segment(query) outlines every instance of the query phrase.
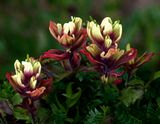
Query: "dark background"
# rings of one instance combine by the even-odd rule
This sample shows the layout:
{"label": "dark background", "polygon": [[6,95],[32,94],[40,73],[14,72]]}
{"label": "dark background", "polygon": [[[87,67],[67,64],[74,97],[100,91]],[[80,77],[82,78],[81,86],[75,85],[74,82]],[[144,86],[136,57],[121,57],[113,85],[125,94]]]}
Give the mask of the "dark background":
{"label": "dark background", "polygon": [[108,16],[112,18],[112,20],[120,20],[123,26],[123,33],[121,41],[121,48],[125,48],[125,46],[128,42],[132,44],[130,45],[138,49],[140,54],[146,51],[150,51],[155,52],[156,55],[152,61],[144,66],[142,68],[140,73],[144,76],[147,71],[155,71],[160,69],[160,53],[159,55],[160,49],[160,2],[157,0],[0,0],[0,78],[3,79],[5,78],[5,73],[14,69],[13,64],[16,59],[22,60],[25,59],[27,53],[28,54],[36,58],[37,58],[45,51],[52,48],[59,47],[55,40],[51,35],[48,29],[49,21],[53,20],[56,22],[64,23],[69,21],[71,16],[78,16],[82,18],[86,23],[88,19],[89,21],[89,16],[91,16],[99,22],[105,17]]}

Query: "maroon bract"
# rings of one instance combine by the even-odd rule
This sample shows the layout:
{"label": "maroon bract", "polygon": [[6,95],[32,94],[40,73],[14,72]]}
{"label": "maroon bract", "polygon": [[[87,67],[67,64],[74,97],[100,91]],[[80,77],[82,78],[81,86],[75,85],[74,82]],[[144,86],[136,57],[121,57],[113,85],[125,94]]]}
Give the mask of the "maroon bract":
{"label": "maroon bract", "polygon": [[[136,54],[136,57],[131,60],[127,63],[126,62],[126,66],[124,67],[126,67],[128,72],[130,73],[134,72],[137,68],[149,61],[150,61],[152,57],[154,54],[155,53],[150,52],[152,53],[148,53],[146,52],[144,53],[139,57],[138,58]],[[130,44],[127,44],[126,49],[128,51],[130,51],[132,48],[131,49]]]}

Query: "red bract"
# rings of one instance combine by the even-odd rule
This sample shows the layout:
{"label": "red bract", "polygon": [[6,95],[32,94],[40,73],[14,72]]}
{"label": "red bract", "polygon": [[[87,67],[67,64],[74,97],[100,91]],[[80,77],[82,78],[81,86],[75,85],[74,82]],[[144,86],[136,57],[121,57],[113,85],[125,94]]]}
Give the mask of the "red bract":
{"label": "red bract", "polygon": [[86,50],[88,49],[84,49],[80,51],[88,58],[88,60],[95,66],[93,67],[103,75],[105,75],[105,77],[118,77],[122,75],[124,73],[117,73],[117,71],[115,71],[131,60],[136,57],[137,51],[134,49],[129,50],[131,51],[125,52],[124,52],[121,56],[117,50],[113,55],[107,58],[102,57],[101,55],[97,56],[96,57],[92,55],[89,51]]}
{"label": "red bract", "polygon": [[[76,67],[79,66],[80,61],[81,57],[79,53],[78,52],[79,48],[85,43],[87,35],[86,31],[87,30],[82,27],[82,19],[78,17],[73,17],[71,22],[66,23],[62,26],[61,24],[57,23],[57,24],[51,21],[50,22],[49,28],[50,32],[52,35],[64,49],[65,50],[58,50],[52,49],[46,52],[40,57],[42,59],[40,60],[47,59],[62,60],[69,62],[70,67],[72,67],[68,70],[71,70]],[[67,62],[63,62],[61,63],[65,63]],[[67,68],[69,67],[64,67]],[[64,64],[63,66],[65,66]]]}
{"label": "red bract", "polygon": [[6,73],[6,77],[14,89],[16,91],[21,95],[32,100],[36,100],[38,99],[45,94],[50,90],[51,86],[52,79],[50,78],[43,78],[41,74],[41,65],[39,61],[35,60],[32,58],[27,58],[26,60],[21,62],[21,63],[17,60],[16,60],[14,65],[15,69],[15,74],[11,73]]}
{"label": "red bract", "polygon": [[41,59],[50,58],[54,59],[55,60],[63,60],[68,59],[70,54],[68,52],[60,51],[62,50],[51,49],[51,50],[46,51],[48,52],[44,52],[44,53],[41,57]]}
{"label": "red bract", "polygon": [[[127,71],[130,73],[134,72],[137,68],[149,61],[150,61],[152,57],[154,54],[155,53],[148,53],[146,52],[144,53],[139,57],[138,58],[136,54],[136,57],[131,60],[127,63],[126,64]],[[126,49],[128,51],[131,49],[133,48],[130,48],[130,44],[127,44]]]}

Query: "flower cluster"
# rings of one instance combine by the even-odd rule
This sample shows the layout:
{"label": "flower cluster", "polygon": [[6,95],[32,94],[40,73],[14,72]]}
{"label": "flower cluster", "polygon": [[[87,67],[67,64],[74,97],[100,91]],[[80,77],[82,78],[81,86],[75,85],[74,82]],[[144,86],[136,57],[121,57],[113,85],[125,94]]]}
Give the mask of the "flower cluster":
{"label": "flower cluster", "polygon": [[23,96],[29,98],[33,100],[36,100],[49,91],[49,90],[51,86],[51,78],[45,79],[41,74],[41,65],[39,61],[34,59],[35,58],[28,57],[24,62],[23,60],[20,64],[19,60],[16,60],[14,64],[15,72],[15,74],[9,73],[6,74],[6,76],[13,88],[19,93]]}
{"label": "flower cluster", "polygon": [[[110,17],[105,17],[102,21],[100,25],[95,22],[97,21],[94,20],[87,23],[87,28],[82,27],[82,19],[78,17],[72,17],[70,22],[66,23],[62,26],[62,24],[57,23],[57,24],[51,21],[49,27],[50,32],[52,35],[59,43],[64,48],[63,52],[62,50],[52,49],[46,52],[41,56],[41,60],[48,59],[61,60],[61,62],[66,71],[67,70],[72,71],[76,68],[80,66],[80,63],[81,57],[79,53],[79,50],[81,48],[80,52],[83,53],[94,66],[93,66],[96,70],[102,74],[101,80],[105,82],[108,82],[108,80],[114,81],[119,83],[121,81],[117,78],[121,76],[122,76],[124,72],[124,70],[120,72],[118,70],[124,66],[124,64],[127,68],[127,70],[132,70],[138,66],[139,66],[141,62],[144,63],[148,61],[149,61],[152,56],[152,52],[151,54],[144,54],[142,58],[144,58],[144,62],[141,61],[143,60],[138,60],[136,65],[130,64],[129,63],[134,60],[137,55],[137,50],[133,48],[128,48],[127,50],[123,50],[119,48],[119,42],[121,38],[122,34],[122,25],[117,21],[113,22]],[[91,41],[90,45],[86,44],[86,41],[87,35]]]}
{"label": "flower cluster", "polygon": [[[49,30],[52,35],[58,42],[63,48],[63,50],[52,49],[45,52],[40,57],[41,62],[46,59],[52,59],[58,61],[60,61],[66,71],[73,71],[79,67],[80,67],[81,54],[80,53],[84,54],[93,65],[93,68],[101,74],[101,78],[103,82],[111,82],[120,83],[121,81],[120,77],[126,72],[131,73],[137,68],[141,65],[150,60],[154,53],[145,53],[139,58],[137,58],[137,50],[133,48],[130,48],[130,45],[127,45],[126,50],[120,49],[119,46],[119,42],[121,38],[122,34],[122,26],[119,21],[113,22],[110,17],[105,17],[102,21],[100,25],[94,20],[87,23],[87,28],[82,27],[82,19],[78,17],[71,17],[71,21],[62,25],[62,24],[50,21]],[[16,59],[15,66],[15,70],[16,74],[7,73],[7,78],[16,91],[23,95],[28,97],[32,99],[36,99],[43,95],[49,89],[51,80],[47,76],[47,79],[42,78],[41,73],[41,66],[40,62],[32,58],[28,58],[21,63]],[[92,41],[88,45],[86,42],[87,36]]]}
{"label": "flower cluster", "polygon": [[61,62],[65,68],[65,69],[70,71],[79,66],[80,65],[80,61],[81,57],[79,53],[78,54],[78,49],[85,43],[87,35],[86,30],[86,29],[82,27],[82,19],[78,17],[72,17],[70,22],[66,23],[62,26],[62,24],[57,23],[50,21],[49,30],[53,37],[57,40],[59,44],[61,44],[64,49],[62,52],[62,50],[52,49],[46,52],[41,56],[41,60],[49,58],[49,59],[60,60],[65,60]]}
{"label": "flower cluster", "polygon": [[122,72],[117,72],[117,68],[118,70],[120,67],[134,58],[135,58],[137,52],[135,48],[134,50],[133,48],[127,51],[119,49],[118,47],[119,41],[121,37],[122,33],[122,26],[119,22],[119,21],[112,22],[111,18],[107,17],[103,19],[100,25],[98,24],[94,21],[88,22],[87,27],[87,33],[89,37],[92,42],[91,44],[85,47],[82,51],[82,53],[84,53],[86,55],[90,62],[94,64],[96,70],[98,70],[102,75],[101,79],[105,82],[108,82],[108,79],[114,77],[114,79],[116,79],[124,73]]}
{"label": "flower cluster", "polygon": [[[119,45],[122,34],[122,24],[118,21],[114,21],[109,17],[105,17],[99,25],[95,20],[90,20],[84,28],[82,18],[76,17],[71,17],[71,21],[64,24],[56,23],[50,20],[49,30],[54,39],[62,46],[62,50],[56,49],[51,49],[45,52],[37,59],[27,56],[26,60],[21,62],[17,59],[14,64],[15,71],[14,73],[6,72],[6,78],[17,93],[21,94],[22,103],[17,103],[12,107],[21,107],[27,110],[31,115],[34,124],[42,122],[44,118],[47,122],[64,123],[72,122],[76,123],[81,120],[85,116],[71,116],[72,112],[84,113],[84,110],[89,107],[91,101],[96,101],[93,103],[95,107],[100,106],[101,110],[95,108],[93,112],[99,112],[105,120],[103,123],[110,123],[112,116],[115,112],[111,114],[110,110],[119,108],[123,106],[123,104],[127,106],[134,104],[138,100],[142,99],[144,92],[144,87],[146,90],[153,79],[147,83],[140,80],[131,80],[135,71],[142,65],[152,59],[153,53],[145,53],[138,57],[138,50],[130,47],[130,44],[127,44],[125,49],[120,49]],[[48,97],[42,100],[40,100],[43,96],[49,92],[52,86],[52,78],[59,85],[54,85],[54,92]],[[83,78],[80,71],[92,71],[101,75],[99,76],[84,74],[88,78]],[[96,94],[95,96],[101,96],[98,98],[106,98],[97,104],[97,100],[97,97],[93,100],[93,97],[80,98],[89,92],[89,96]],[[114,96],[114,100],[104,96],[110,91],[116,91],[116,94],[111,92],[111,97]],[[41,119],[39,115],[46,115],[48,112],[55,117],[51,118],[51,119],[45,116]],[[42,104],[47,110],[36,111]],[[79,108],[80,103],[89,104],[83,108]],[[116,100],[116,108],[109,104]],[[155,79],[160,77],[158,72],[154,78]],[[88,59],[91,65],[85,63]],[[99,80],[104,84],[99,86]],[[108,87],[109,83],[115,84]],[[62,67],[56,66],[60,63]],[[90,117],[90,110],[87,118]],[[37,112],[42,112],[42,114],[37,114]],[[122,82],[122,85],[116,86]],[[89,85],[94,82],[93,86]],[[148,106],[149,101],[145,106]],[[114,118],[119,121],[119,118]],[[130,97],[128,100],[128,93]],[[130,112],[126,110],[127,114]],[[126,85],[123,85],[123,81]],[[63,96],[63,98],[57,98]],[[85,57],[85,59],[81,58]]]}

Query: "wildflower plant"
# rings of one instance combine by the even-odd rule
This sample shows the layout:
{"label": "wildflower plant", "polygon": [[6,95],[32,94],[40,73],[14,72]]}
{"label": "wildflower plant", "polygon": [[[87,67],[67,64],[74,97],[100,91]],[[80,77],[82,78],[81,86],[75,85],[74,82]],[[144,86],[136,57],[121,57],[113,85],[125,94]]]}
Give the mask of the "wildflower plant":
{"label": "wildflower plant", "polygon": [[50,84],[51,80],[51,79],[48,78],[48,79],[43,78],[42,74],[41,76],[41,65],[39,61],[31,57],[27,57],[27,58],[24,62],[23,60],[20,64],[19,60],[16,60],[14,64],[15,72],[15,74],[9,73],[6,74],[6,76],[12,86],[15,90],[16,91],[22,95],[22,96],[27,97],[33,100],[35,100],[42,96],[46,91],[47,93],[51,86]]}
{"label": "wildflower plant", "polygon": [[93,21],[87,23],[87,33],[89,37],[92,42],[90,45],[86,46],[82,52],[87,56],[91,63],[92,63],[95,65],[95,69],[100,72],[102,73],[102,79],[104,82],[108,82],[108,78],[112,78],[111,77],[115,78],[121,76],[123,73],[116,72],[116,70],[134,58],[136,54],[136,50],[135,49],[131,49],[127,51],[119,49],[118,47],[119,41],[121,37],[122,33],[122,26],[118,21],[112,22],[111,18],[107,17],[103,19],[100,25]]}
{"label": "wildflower plant", "polygon": [[55,24],[57,23],[50,21],[49,30],[52,35],[64,49],[64,51],[52,49],[44,53],[41,57],[41,59],[51,58],[52,59],[59,60],[63,60],[62,63],[66,70],[71,71],[75,68],[79,66],[80,65],[80,61],[81,57],[78,51],[83,44],[85,43],[87,35],[86,30],[86,29],[82,27],[82,19],[78,17],[71,17],[71,21],[63,25],[59,23]]}
{"label": "wildflower plant", "polygon": [[105,17],[99,25],[95,20],[88,21],[86,27],[82,26],[83,20],[79,17],[71,17],[71,21],[64,24],[56,23],[50,20],[49,30],[54,39],[62,46],[62,50],[55,49],[51,47],[51,49],[45,52],[37,59],[27,56],[27,59],[21,62],[18,60],[15,61],[14,66],[15,72],[7,72],[6,75],[7,81],[6,81],[0,85],[0,112],[1,118],[0,122],[4,124],[9,123],[23,123],[44,124],[46,123],[53,124],[137,124],[156,123],[160,122],[159,115],[160,117],[160,99],[159,97],[160,93],[158,89],[156,89],[159,85],[160,72],[155,72],[147,81],[142,79],[136,75],[136,71],[140,68],[140,66],[150,61],[154,54],[146,52],[139,57],[138,57],[138,50],[135,48],[131,48],[128,43],[124,49],[119,47],[122,34],[122,24],[118,21],[114,21],[109,17]]}

